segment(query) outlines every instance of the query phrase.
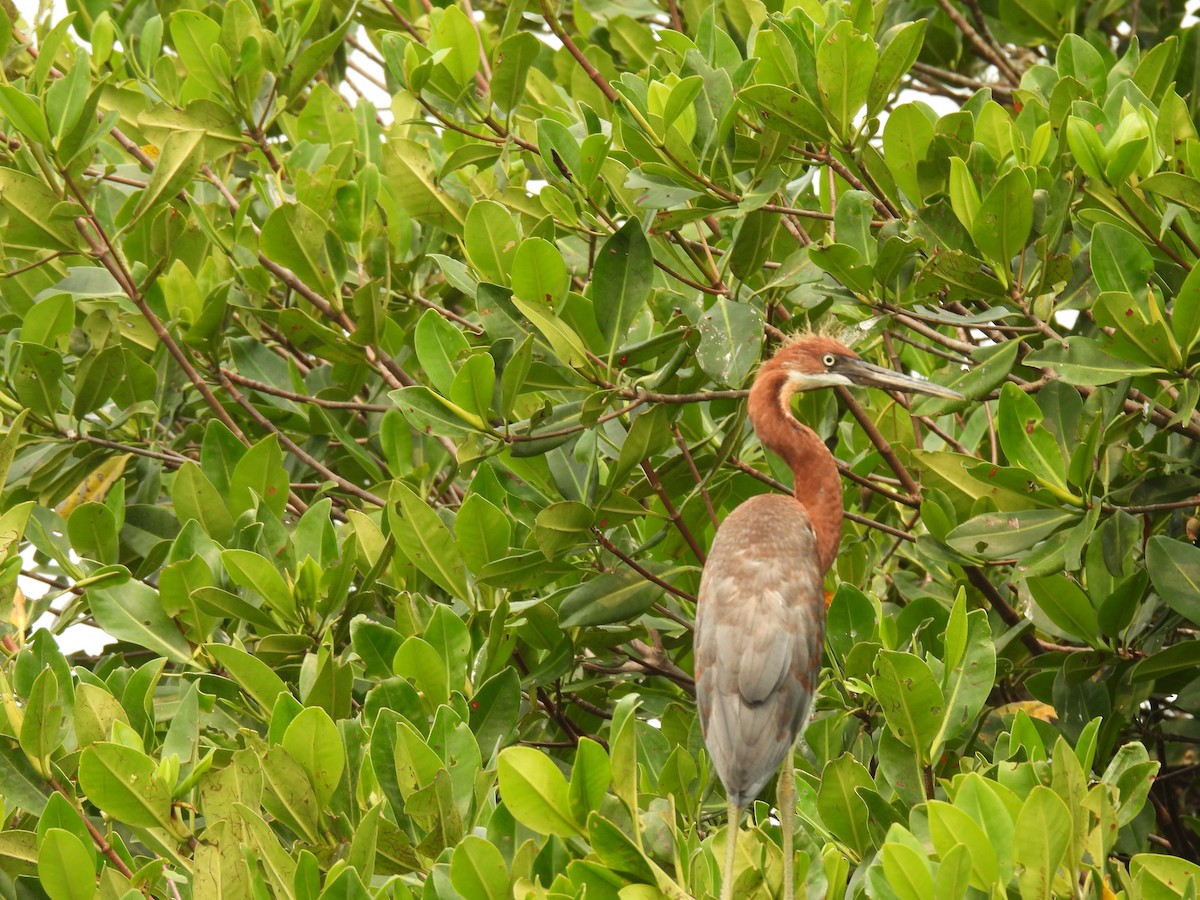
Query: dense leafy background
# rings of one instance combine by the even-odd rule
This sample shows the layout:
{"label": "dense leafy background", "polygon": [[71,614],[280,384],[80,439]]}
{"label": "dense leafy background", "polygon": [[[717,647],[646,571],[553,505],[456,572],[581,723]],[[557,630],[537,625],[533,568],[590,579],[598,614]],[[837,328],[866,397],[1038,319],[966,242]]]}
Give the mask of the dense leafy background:
{"label": "dense leafy background", "polygon": [[[721,516],[754,492],[789,489],[791,476],[748,433],[740,391],[783,333],[845,327],[864,356],[958,387],[966,402],[821,391],[797,404],[838,455],[850,514],[831,589],[826,667],[798,773],[800,879],[811,897],[1194,897],[1200,880],[1195,748],[1200,739],[1200,549],[1196,548],[1200,315],[1200,33],[1176,1],[791,2],[655,0],[490,3],[71,0],[69,17],[32,26],[0,16],[0,245],[0,412],[0,637],[0,895],[7,897],[621,897],[711,897],[727,829],[691,701],[691,624],[703,553]],[[768,798],[753,809],[737,857],[738,897],[769,897],[780,883],[781,856]],[[101,658],[64,657],[52,633],[90,621],[117,640]]]}

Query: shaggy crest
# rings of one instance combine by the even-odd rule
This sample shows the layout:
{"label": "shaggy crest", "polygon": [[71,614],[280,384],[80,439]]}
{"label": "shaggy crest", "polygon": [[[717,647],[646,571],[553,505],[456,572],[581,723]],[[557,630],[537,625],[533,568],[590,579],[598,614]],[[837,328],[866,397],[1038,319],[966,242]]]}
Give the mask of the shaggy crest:
{"label": "shaggy crest", "polygon": [[850,349],[854,348],[855,343],[863,337],[862,332],[857,328],[845,325],[832,317],[823,320],[815,326],[811,326],[803,330],[786,335],[775,351],[773,355],[779,355],[782,351],[808,338],[817,337],[834,340]]}

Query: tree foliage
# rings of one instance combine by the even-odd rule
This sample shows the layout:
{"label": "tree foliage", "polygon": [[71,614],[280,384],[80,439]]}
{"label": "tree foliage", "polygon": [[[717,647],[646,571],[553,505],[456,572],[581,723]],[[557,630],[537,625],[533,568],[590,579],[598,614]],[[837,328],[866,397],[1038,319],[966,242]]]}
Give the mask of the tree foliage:
{"label": "tree foliage", "polygon": [[[964,402],[827,391],[801,397],[798,412],[831,444],[845,477],[848,526],[830,582],[826,666],[798,765],[798,871],[811,897],[1184,897],[1200,886],[1193,747],[1200,738],[1200,549],[1195,548],[1200,394],[1200,33],[1176,1],[698,2],[694,0],[294,3],[71,0],[68,18],[29,26],[0,16],[1,413],[0,470],[0,894],[6,897],[680,898],[713,896],[728,829],[691,700],[691,621],[704,552],[722,515],[755,492],[790,489],[791,476],[748,432],[742,396],[758,361],[788,332],[841,327],[864,356],[957,387]],[[771,897],[783,864],[768,791],[738,840],[737,896]],[[85,621],[116,639],[100,658],[63,654],[53,634]]]}

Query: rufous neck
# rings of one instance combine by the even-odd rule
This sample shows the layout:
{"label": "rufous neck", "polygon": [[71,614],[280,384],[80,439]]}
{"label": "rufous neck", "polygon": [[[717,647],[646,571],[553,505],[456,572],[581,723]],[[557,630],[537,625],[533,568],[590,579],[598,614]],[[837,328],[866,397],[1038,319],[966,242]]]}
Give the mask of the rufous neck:
{"label": "rufous neck", "polygon": [[790,405],[791,397],[795,390],[788,385],[787,373],[781,369],[773,369],[768,362],[755,381],[749,396],[748,412],[751,423],[763,445],[783,459],[792,470],[794,478],[794,496],[807,512],[816,537],[822,571],[827,571],[835,560],[840,542],[844,510],[840,476],[832,455],[815,432],[792,416]]}

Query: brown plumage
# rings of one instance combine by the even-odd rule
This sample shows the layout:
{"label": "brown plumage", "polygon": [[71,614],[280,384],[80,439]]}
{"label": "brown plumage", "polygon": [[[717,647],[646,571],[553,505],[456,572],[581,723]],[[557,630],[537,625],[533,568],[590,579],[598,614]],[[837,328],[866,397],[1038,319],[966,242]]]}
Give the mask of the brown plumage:
{"label": "brown plumage", "polygon": [[695,667],[697,699],[705,741],[731,804],[722,898],[731,897],[736,826],[742,812],[786,760],[779,792],[780,817],[784,827],[785,897],[792,898],[791,834],[794,784],[790,762],[791,749],[808,719],[821,662],[825,624],[824,577],[838,552],[843,518],[842,485],[833,457],[818,435],[791,415],[791,396],[799,391],[834,385],[866,385],[955,398],[960,395],[939,386],[866,363],[842,343],[827,336],[809,335],[790,342],[761,367],[749,395],[749,419],[763,445],[786,461],[794,472],[794,495],[764,494],[745,501],[726,518],[717,532],[702,576],[695,630]]}

